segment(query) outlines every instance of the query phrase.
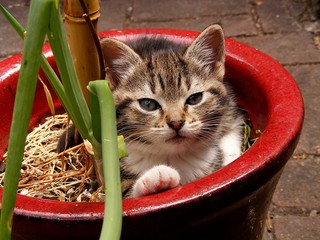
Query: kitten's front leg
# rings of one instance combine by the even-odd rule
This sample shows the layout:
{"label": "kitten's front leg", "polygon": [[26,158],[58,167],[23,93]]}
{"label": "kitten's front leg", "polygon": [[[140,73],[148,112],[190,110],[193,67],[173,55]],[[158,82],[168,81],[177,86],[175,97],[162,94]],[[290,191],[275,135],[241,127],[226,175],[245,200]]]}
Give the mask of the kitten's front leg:
{"label": "kitten's front leg", "polygon": [[133,186],[132,193],[132,197],[137,197],[146,195],[162,191],[166,189],[170,189],[176,187],[180,184],[180,175],[175,169],[168,166],[163,165],[159,165],[152,168],[147,171],[140,177],[137,180]]}

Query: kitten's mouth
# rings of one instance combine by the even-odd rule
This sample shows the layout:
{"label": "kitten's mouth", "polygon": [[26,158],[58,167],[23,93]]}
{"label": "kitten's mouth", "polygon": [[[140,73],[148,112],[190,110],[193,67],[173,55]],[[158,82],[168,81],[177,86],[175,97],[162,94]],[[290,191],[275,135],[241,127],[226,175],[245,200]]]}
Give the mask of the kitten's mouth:
{"label": "kitten's mouth", "polygon": [[188,139],[189,138],[179,135],[177,135],[173,137],[165,141],[165,142],[170,143],[178,144],[185,143]]}

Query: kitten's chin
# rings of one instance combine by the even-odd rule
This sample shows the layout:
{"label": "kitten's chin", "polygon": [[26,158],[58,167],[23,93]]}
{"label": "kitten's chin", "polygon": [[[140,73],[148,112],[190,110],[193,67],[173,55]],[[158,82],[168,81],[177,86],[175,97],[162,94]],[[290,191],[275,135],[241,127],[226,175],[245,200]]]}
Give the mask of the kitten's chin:
{"label": "kitten's chin", "polygon": [[177,136],[170,138],[165,141],[167,144],[182,145],[184,146],[188,145],[193,141],[190,138],[178,135]]}

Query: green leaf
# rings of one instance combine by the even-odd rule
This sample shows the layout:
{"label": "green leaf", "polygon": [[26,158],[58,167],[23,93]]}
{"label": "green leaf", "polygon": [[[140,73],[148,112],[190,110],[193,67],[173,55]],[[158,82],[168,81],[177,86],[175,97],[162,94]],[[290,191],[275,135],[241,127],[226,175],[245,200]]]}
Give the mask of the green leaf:
{"label": "green leaf", "polygon": [[[13,117],[9,139],[8,154],[6,165],[5,184],[3,194],[0,227],[0,238],[4,240],[10,239],[11,233],[13,211],[16,199],[16,192],[17,192],[21,166],[24,150],[26,136],[27,136],[29,120],[31,115],[37,80],[38,73],[40,65],[40,58],[34,56],[40,56],[48,27],[53,0],[35,0],[31,2],[29,16],[30,16],[27,29],[29,30],[25,40],[20,72],[15,100]],[[42,19],[42,21],[38,21],[38,19]]]}
{"label": "green leaf", "polygon": [[116,122],[116,116],[114,102],[107,80],[98,80],[90,82],[88,88],[90,92],[90,101],[98,102],[99,106],[99,109],[94,109],[100,113],[93,113],[92,116],[101,116],[100,122],[101,132],[102,154],[106,196],[105,203],[104,219],[100,239],[120,239],[122,224],[122,198],[119,161],[118,148],[118,142]]}
{"label": "green leaf", "polygon": [[78,130],[84,139],[88,139],[91,143],[93,139],[91,128],[91,116],[86,102],[81,89],[77,76],[72,57],[68,46],[66,37],[65,30],[63,26],[61,18],[57,9],[52,9],[48,35],[49,40],[59,71],[63,84],[66,93],[66,97],[72,109],[72,116],[70,116]]}

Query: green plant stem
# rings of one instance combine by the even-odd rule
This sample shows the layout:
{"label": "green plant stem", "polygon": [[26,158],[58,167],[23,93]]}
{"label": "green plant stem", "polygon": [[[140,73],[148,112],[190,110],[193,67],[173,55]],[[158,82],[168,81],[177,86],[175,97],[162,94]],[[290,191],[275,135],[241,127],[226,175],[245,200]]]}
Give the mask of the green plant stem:
{"label": "green plant stem", "polygon": [[78,103],[76,104],[72,104],[72,107],[75,117],[73,121],[83,138],[88,139],[91,143],[92,137],[91,130],[91,118],[89,110],[81,89],[77,76],[72,57],[68,46],[65,32],[59,12],[57,9],[52,9],[48,35],[49,41],[54,55],[56,59],[56,61],[63,84],[66,93],[68,93],[66,96],[71,103]]}
{"label": "green plant stem", "polygon": [[[29,18],[28,27],[28,33],[25,40],[20,72],[14,106],[14,110],[10,134],[6,167],[5,182],[1,209],[0,232],[0,238],[3,240],[9,240],[11,235],[12,220],[18,185],[22,160],[24,151],[25,141],[27,135],[29,122],[32,110],[33,103],[37,81],[37,78],[40,65],[40,58],[34,56],[40,56],[45,38],[49,22],[53,0],[35,0],[31,2],[29,15],[34,17]],[[41,18],[41,22],[37,20]]]}
{"label": "green plant stem", "polygon": [[118,145],[115,108],[111,91],[106,80],[99,80],[90,82],[88,88],[90,92],[90,100],[99,104],[99,108],[94,109],[90,111],[99,111],[91,115],[97,117],[101,116],[100,121],[98,119],[97,122],[100,122],[101,130],[102,155],[103,163],[103,170],[105,182],[105,190],[106,194],[105,203],[105,208],[104,213],[105,217],[102,228],[100,239],[106,239],[115,240],[120,239],[122,223],[122,197],[121,188],[120,171],[118,149]]}

